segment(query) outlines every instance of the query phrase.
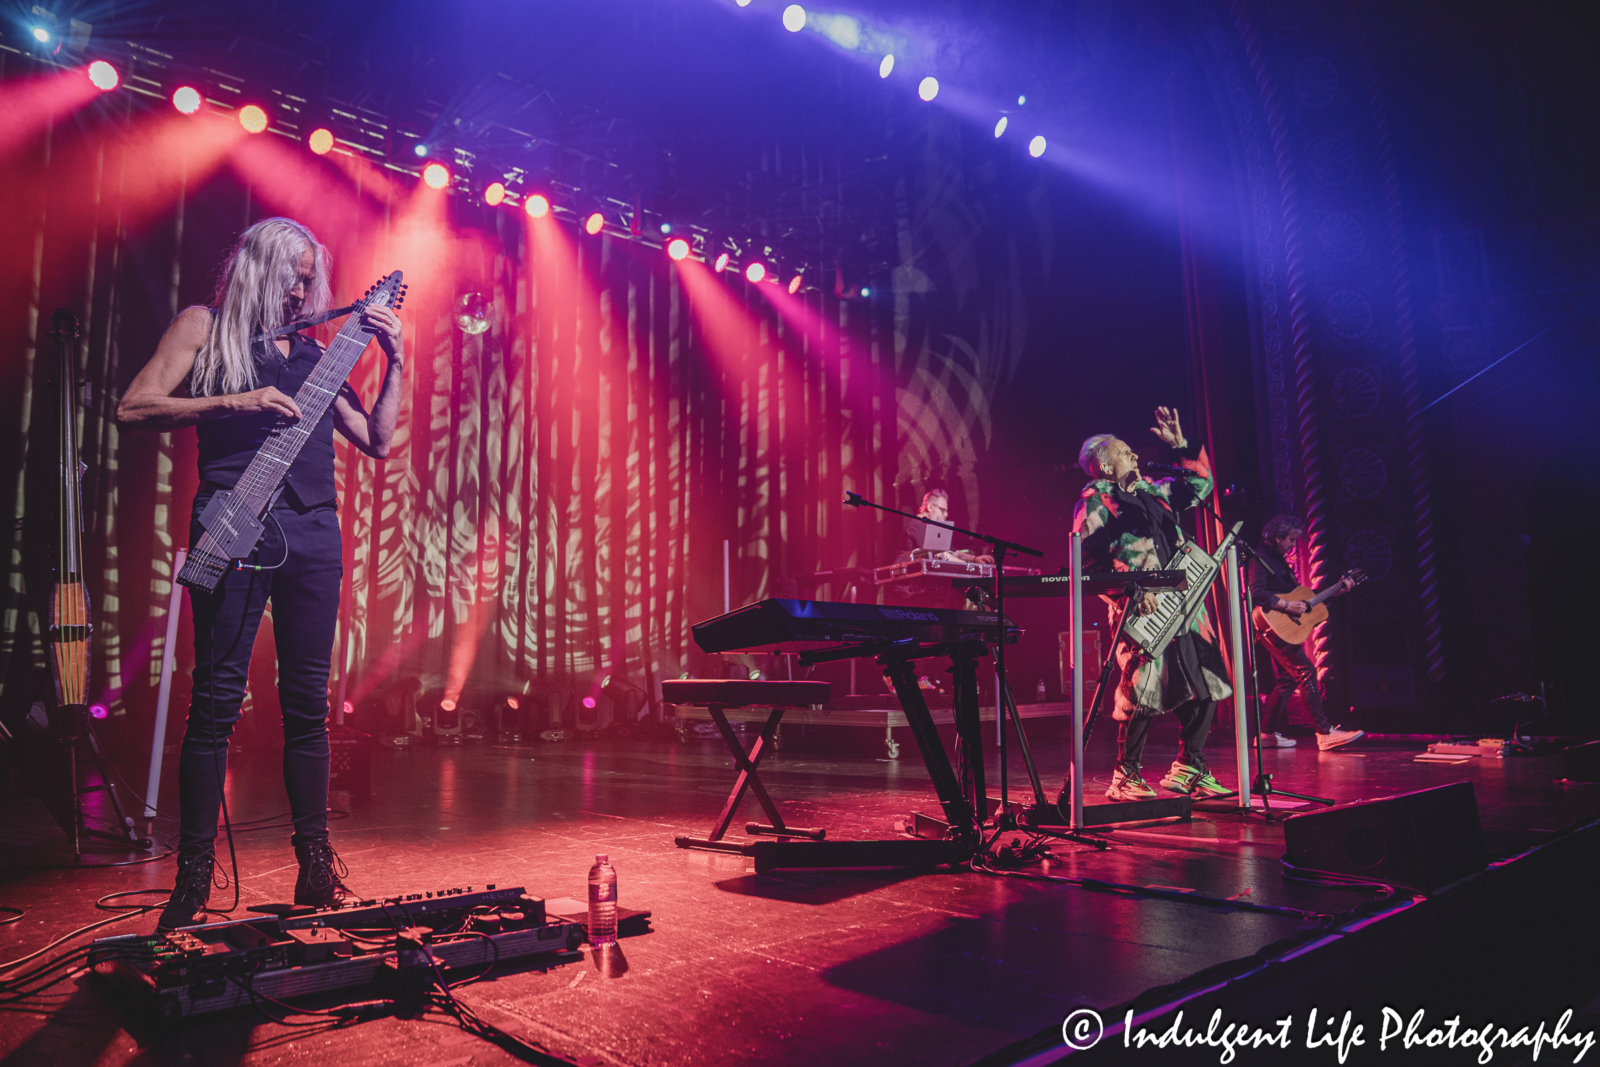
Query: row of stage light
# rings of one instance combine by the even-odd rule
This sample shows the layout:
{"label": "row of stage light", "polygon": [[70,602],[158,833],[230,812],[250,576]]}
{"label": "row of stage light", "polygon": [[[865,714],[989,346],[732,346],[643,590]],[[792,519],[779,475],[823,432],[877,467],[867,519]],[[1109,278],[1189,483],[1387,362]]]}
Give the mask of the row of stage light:
{"label": "row of stage light", "polygon": [[[783,9],[781,20],[785,29],[797,34],[808,27],[809,22],[827,20],[817,31],[843,48],[854,51],[860,49],[859,24],[852,16],[816,15],[808,12],[801,4],[791,3]],[[930,74],[917,81],[917,95],[923,102],[931,102],[937,98],[941,87],[937,78]],[[885,52],[878,61],[878,72],[880,79],[888,79],[896,69],[897,57],[893,52]],[[1034,158],[1042,157],[1048,146],[1047,138],[1042,134],[1036,134],[1028,140],[1027,151]],[[993,136],[999,140],[1007,133],[1011,125],[1010,116],[1001,113],[993,128]],[[836,28],[842,21],[853,28],[845,31],[852,38],[841,39],[841,34]],[[740,8],[748,7],[753,0],[734,0]],[[1027,99],[1025,95],[1018,95],[1017,107],[1025,106]]]}
{"label": "row of stage light", "polygon": [[[121,75],[110,62],[96,60],[86,68],[88,79],[103,93],[119,88]],[[683,261],[693,254],[693,240],[680,236],[672,238],[672,224],[664,222],[658,226],[663,238],[662,248],[673,262]],[[256,104],[245,104],[237,109],[237,119],[248,134],[259,134],[268,131],[270,120],[264,108]],[[205,102],[200,91],[185,84],[177,88],[168,99],[180,114],[193,115],[199,113]],[[549,197],[539,192],[528,192],[520,197],[521,206],[531,219],[544,219],[555,210]],[[430,188],[443,191],[452,184],[449,168],[438,162],[428,162],[421,168],[420,179]],[[482,202],[488,207],[515,206],[516,195],[501,181],[493,181],[482,192]],[[319,156],[328,154],[336,145],[332,130],[319,126],[305,137],[308,150]],[[778,274],[759,258],[743,264],[743,275],[749,283],[779,282]],[[597,210],[587,213],[577,213],[580,228],[589,236],[599,236],[605,231],[607,220],[604,212]],[[739,266],[733,262],[731,252],[713,250],[701,256],[719,274]],[[788,292],[797,293],[804,284],[804,271],[794,273],[787,285]],[[861,288],[860,296],[870,296],[870,288]],[[419,144],[417,154],[425,156],[426,149]]]}
{"label": "row of stage light", "polygon": [[[492,208],[521,205],[531,219],[543,219],[555,210],[550,197],[535,191],[514,192],[498,179],[486,185],[480,195],[483,204]],[[702,251],[696,258],[710,264],[717,274],[742,267],[743,275],[749,283],[779,283],[778,271],[758,257],[742,264],[734,264],[732,252],[707,246],[707,237],[701,234]],[[103,93],[116,90],[121,83],[121,74],[111,62],[96,59],[85,68],[90,82]],[[272,122],[264,106],[248,102],[236,109],[237,120],[248,135],[267,132]],[[660,223],[663,250],[675,262],[695,256],[693,237],[673,236],[670,222]],[[181,84],[168,97],[173,107],[182,114],[193,116],[200,112],[207,101],[198,88]],[[433,161],[422,164],[419,177],[430,189],[447,190],[454,180],[447,165]],[[336,137],[330,128],[318,126],[304,136],[305,145],[314,155],[325,156],[336,147]],[[607,219],[601,210],[571,212],[585,233],[595,237],[606,231]],[[804,27],[807,15],[797,3],[785,9],[784,26],[794,32]],[[919,82],[918,95],[923,101],[932,101],[938,94],[938,81],[930,75]],[[1028,144],[1029,155],[1037,159],[1046,149],[1046,139],[1038,134]],[[879,64],[879,76],[886,79],[894,69],[895,55],[886,53]],[[793,274],[786,288],[796,294],[805,283],[804,269]],[[1005,133],[1010,119],[1002,114],[993,132],[997,139]],[[430,149],[426,143],[418,143],[412,150],[419,159],[425,159]],[[871,296],[870,288],[859,289],[862,297]],[[1018,97],[1018,105],[1025,104],[1025,97]],[[638,236],[630,226],[627,234]],[[749,0],[737,0],[744,7]]]}

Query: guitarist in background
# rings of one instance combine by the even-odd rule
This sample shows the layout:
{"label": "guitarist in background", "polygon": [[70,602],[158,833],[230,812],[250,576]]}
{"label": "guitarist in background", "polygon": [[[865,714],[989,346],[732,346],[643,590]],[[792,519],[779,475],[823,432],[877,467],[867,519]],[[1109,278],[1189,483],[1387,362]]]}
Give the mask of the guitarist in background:
{"label": "guitarist in background", "polygon": [[[389,307],[368,306],[362,324],[374,332],[389,362],[374,408],[369,413],[346,383],[287,473],[257,549],[210,594],[191,592],[195,634],[193,692],[179,762],[180,835],[175,888],[159,920],[158,932],[203,922],[212,884],[214,852],[229,738],[238,719],[254,640],[267,602],[273,603],[284,736],[283,772],[294,825],[292,843],[299,865],[294,902],[325,907],[351,896],[339,878],[344,866],[328,842],[327,803],[329,780],[328,685],[342,574],[342,542],[336,506],[333,435],[336,430],[369,457],[384,458],[390,449],[399,408],[404,358],[400,320]],[[307,228],[287,218],[268,218],[246,229],[225,263],[212,307],[190,307],[178,315],[122,398],[117,417],[123,428],[160,431],[197,427],[200,486],[192,509],[191,544],[202,534],[198,518],[216,490],[233,488],[280,417],[300,418],[294,397],[323,354],[322,347],[299,331],[270,342],[256,337],[329,308],[328,253]]]}
{"label": "guitarist in background", "polygon": [[[1301,690],[1315,725],[1319,750],[1329,751],[1364,737],[1364,731],[1350,731],[1331,725],[1325,712],[1316,671],[1303,646],[1284,641],[1268,628],[1261,628],[1260,640],[1270,655],[1277,681],[1268,699],[1261,742],[1264,747],[1293,747],[1297,742],[1284,736],[1289,698],[1297,688]],[[1249,579],[1250,594],[1256,608],[1285,612],[1296,619],[1311,608],[1305,600],[1284,600],[1282,595],[1293,591],[1300,585],[1286,557],[1305,530],[1303,524],[1293,516],[1280,514],[1268,520],[1263,528],[1260,547],[1251,563]],[[1356,582],[1348,576],[1340,580],[1345,591]]]}

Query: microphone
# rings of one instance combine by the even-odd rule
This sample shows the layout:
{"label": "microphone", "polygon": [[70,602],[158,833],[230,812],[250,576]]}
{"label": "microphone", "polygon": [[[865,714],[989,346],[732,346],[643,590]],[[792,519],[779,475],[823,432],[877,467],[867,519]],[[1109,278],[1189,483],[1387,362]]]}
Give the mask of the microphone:
{"label": "microphone", "polygon": [[1173,465],[1153,462],[1140,464],[1141,472],[1151,472],[1169,475],[1180,476],[1190,473],[1189,469]]}
{"label": "microphone", "polygon": [[858,507],[862,505],[864,499],[860,494],[850,491],[846,491],[847,498],[843,503],[848,506]]}

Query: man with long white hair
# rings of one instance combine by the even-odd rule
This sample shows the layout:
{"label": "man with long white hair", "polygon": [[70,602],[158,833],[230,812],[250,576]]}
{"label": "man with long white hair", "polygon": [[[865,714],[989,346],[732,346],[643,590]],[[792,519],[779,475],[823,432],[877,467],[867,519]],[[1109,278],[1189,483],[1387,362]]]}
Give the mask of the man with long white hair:
{"label": "man with long white hair", "polygon": [[[229,571],[213,593],[191,592],[195,635],[193,691],[179,762],[180,834],[175,888],[159,920],[158,932],[204,921],[213,878],[214,850],[230,734],[239,719],[253,644],[266,604],[272,601],[284,735],[283,772],[294,828],[291,840],[299,865],[295,903],[326,907],[350,896],[340,877],[345,869],[328,841],[329,746],[327,689],[342,574],[342,546],[336,504],[333,434],[338,431],[363,453],[381,460],[389,452],[399,408],[404,354],[400,320],[388,307],[368,307],[362,315],[388,360],[383,383],[370,413],[347,383],[310,434],[265,519],[265,530],[255,551]],[[125,428],[163,431],[196,426],[200,485],[192,506],[191,542],[202,534],[198,518],[216,491],[233,488],[279,419],[302,417],[294,397],[322,356],[321,346],[300,331],[272,341],[257,338],[329,308],[328,254],[308,228],[287,218],[268,218],[246,229],[225,262],[212,307],[188,307],[175,318],[121,400],[117,418]]]}

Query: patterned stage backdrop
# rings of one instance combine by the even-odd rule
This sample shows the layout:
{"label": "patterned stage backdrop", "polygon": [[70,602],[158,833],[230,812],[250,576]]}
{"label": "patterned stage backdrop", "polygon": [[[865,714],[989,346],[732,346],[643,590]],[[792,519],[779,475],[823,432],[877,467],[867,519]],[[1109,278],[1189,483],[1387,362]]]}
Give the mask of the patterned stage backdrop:
{"label": "patterned stage backdrop", "polygon": [[[272,213],[301,217],[332,247],[335,300],[347,302],[389,269],[407,273],[405,404],[391,457],[377,463],[340,444],[338,464],[347,571],[331,692],[356,704],[386,684],[415,677],[429,690],[464,692],[470,701],[512,691],[570,700],[611,671],[650,691],[661,677],[709,670],[690,642],[689,625],[723,610],[723,541],[730,543],[732,604],[781,593],[843,597],[842,586],[806,584],[815,570],[881,564],[897,549],[899,522],[841,506],[846,488],[900,506],[913,505],[926,477],[949,479],[960,493],[987,432],[989,371],[972,345],[925,327],[920,297],[867,301],[748,283],[613,235],[591,238],[552,218],[533,224],[519,211],[492,211],[395,185],[377,168],[283,158],[253,143],[166,159],[151,156],[143,118],[118,139],[67,124],[6,168],[32,175],[20,198],[32,208],[5,223],[7,247],[37,247],[33,260],[7,265],[9,294],[0,305],[6,336],[25,339],[5,362],[4,417],[23,475],[7,487],[5,508],[15,521],[5,594],[8,638],[0,653],[9,698],[27,685],[49,578],[38,565],[53,491],[51,401],[40,325],[56,305],[74,307],[87,326],[77,355],[90,396],[83,413],[88,548],[96,627],[95,689],[138,737],[155,703],[176,548],[187,543],[188,503],[195,487],[193,430],[157,435],[119,433],[114,405],[174,313],[209,298],[218,262],[243,225]],[[186,617],[178,637],[173,729],[182,722],[192,641]],[[351,379],[370,402],[384,368],[374,345]],[[272,665],[259,642],[253,695],[271,700]]]}

